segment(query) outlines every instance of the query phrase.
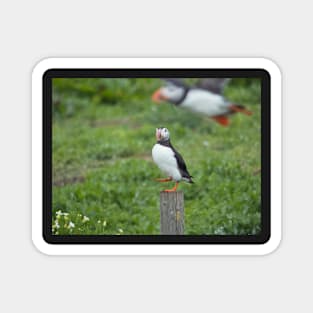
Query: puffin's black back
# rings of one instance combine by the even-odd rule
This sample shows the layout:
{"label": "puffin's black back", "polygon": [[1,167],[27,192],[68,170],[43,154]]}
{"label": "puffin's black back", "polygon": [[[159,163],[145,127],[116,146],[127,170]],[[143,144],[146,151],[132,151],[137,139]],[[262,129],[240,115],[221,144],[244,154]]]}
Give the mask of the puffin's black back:
{"label": "puffin's black back", "polygon": [[189,173],[185,162],[183,158],[179,152],[173,147],[169,139],[165,141],[158,141],[158,143],[164,146],[168,147],[172,149],[177,162],[178,168],[183,178],[188,178],[190,183],[195,183],[192,181],[192,177]]}

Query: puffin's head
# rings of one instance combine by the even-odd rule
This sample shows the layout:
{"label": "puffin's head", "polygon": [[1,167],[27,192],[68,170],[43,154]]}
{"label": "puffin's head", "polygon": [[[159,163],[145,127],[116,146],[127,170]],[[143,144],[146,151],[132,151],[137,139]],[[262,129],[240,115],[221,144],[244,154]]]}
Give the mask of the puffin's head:
{"label": "puffin's head", "polygon": [[152,96],[152,100],[157,103],[161,103],[159,102],[164,101],[172,102],[174,103],[178,101],[182,98],[184,93],[184,89],[182,86],[178,86],[173,84],[169,84],[167,85],[162,87],[155,91]]}
{"label": "puffin's head", "polygon": [[156,128],[156,137],[157,141],[164,141],[169,140],[170,137],[170,133],[167,128],[161,127],[160,128]]}

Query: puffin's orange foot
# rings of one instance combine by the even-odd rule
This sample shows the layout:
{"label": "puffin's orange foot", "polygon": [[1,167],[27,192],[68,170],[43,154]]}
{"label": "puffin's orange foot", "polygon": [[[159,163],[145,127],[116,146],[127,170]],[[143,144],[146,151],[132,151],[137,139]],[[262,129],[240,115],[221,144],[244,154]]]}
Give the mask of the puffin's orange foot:
{"label": "puffin's orange foot", "polygon": [[174,187],[171,189],[167,189],[163,191],[167,192],[175,192],[177,189],[179,183],[177,182],[176,182]]}
{"label": "puffin's orange foot", "polygon": [[230,108],[233,112],[239,112],[249,116],[250,115],[252,115],[252,112],[248,110],[243,107],[242,107],[235,105],[231,105]]}
{"label": "puffin's orange foot", "polygon": [[172,179],[170,176],[169,178],[161,179],[155,179],[155,181],[160,182],[167,182],[172,181]]}

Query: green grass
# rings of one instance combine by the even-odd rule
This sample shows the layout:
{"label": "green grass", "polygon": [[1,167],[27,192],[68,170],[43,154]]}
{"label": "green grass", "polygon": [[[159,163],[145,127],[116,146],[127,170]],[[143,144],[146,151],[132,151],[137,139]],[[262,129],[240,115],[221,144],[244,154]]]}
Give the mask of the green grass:
{"label": "green grass", "polygon": [[256,173],[260,168],[260,85],[258,80],[238,79],[232,81],[225,91],[227,97],[238,103],[246,105],[254,114],[250,117],[239,114],[232,115],[230,127],[225,128],[204,117],[167,104],[156,105],[150,100],[151,94],[162,83],[157,79],[54,79],[53,84],[53,234],[159,234],[159,192],[162,188],[171,187],[173,183],[159,184],[153,180],[163,176],[151,159],[151,150],[155,142],[155,127],[165,126],[170,130],[172,142],[176,148],[183,155],[189,170],[194,178],[195,184],[181,183],[179,189],[184,191],[185,199],[185,234],[257,234],[260,230],[260,174]]}

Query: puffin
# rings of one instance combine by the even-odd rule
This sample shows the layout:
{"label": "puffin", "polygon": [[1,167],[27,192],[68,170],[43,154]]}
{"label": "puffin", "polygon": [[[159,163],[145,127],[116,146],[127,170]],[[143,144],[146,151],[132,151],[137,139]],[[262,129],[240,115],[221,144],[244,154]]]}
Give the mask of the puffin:
{"label": "puffin", "polygon": [[157,103],[164,101],[170,102],[174,105],[185,108],[197,113],[203,114],[211,118],[222,126],[227,126],[230,124],[229,115],[236,113],[242,113],[246,115],[250,115],[253,113],[240,104],[234,104],[223,96],[224,87],[229,82],[230,78],[205,78],[199,80],[197,84],[190,86],[186,84],[180,79],[163,79],[168,83],[154,92],[152,96],[152,100]]}
{"label": "puffin", "polygon": [[172,145],[170,139],[170,133],[168,129],[164,127],[156,128],[156,137],[157,143],[153,146],[152,151],[152,156],[153,160],[162,172],[166,174],[169,177],[162,179],[155,179],[159,182],[164,182],[175,181],[175,184],[173,188],[164,190],[166,192],[175,192],[177,188],[180,181],[185,181],[189,183],[194,183],[191,176],[188,171],[186,164],[184,160],[180,154]]}

